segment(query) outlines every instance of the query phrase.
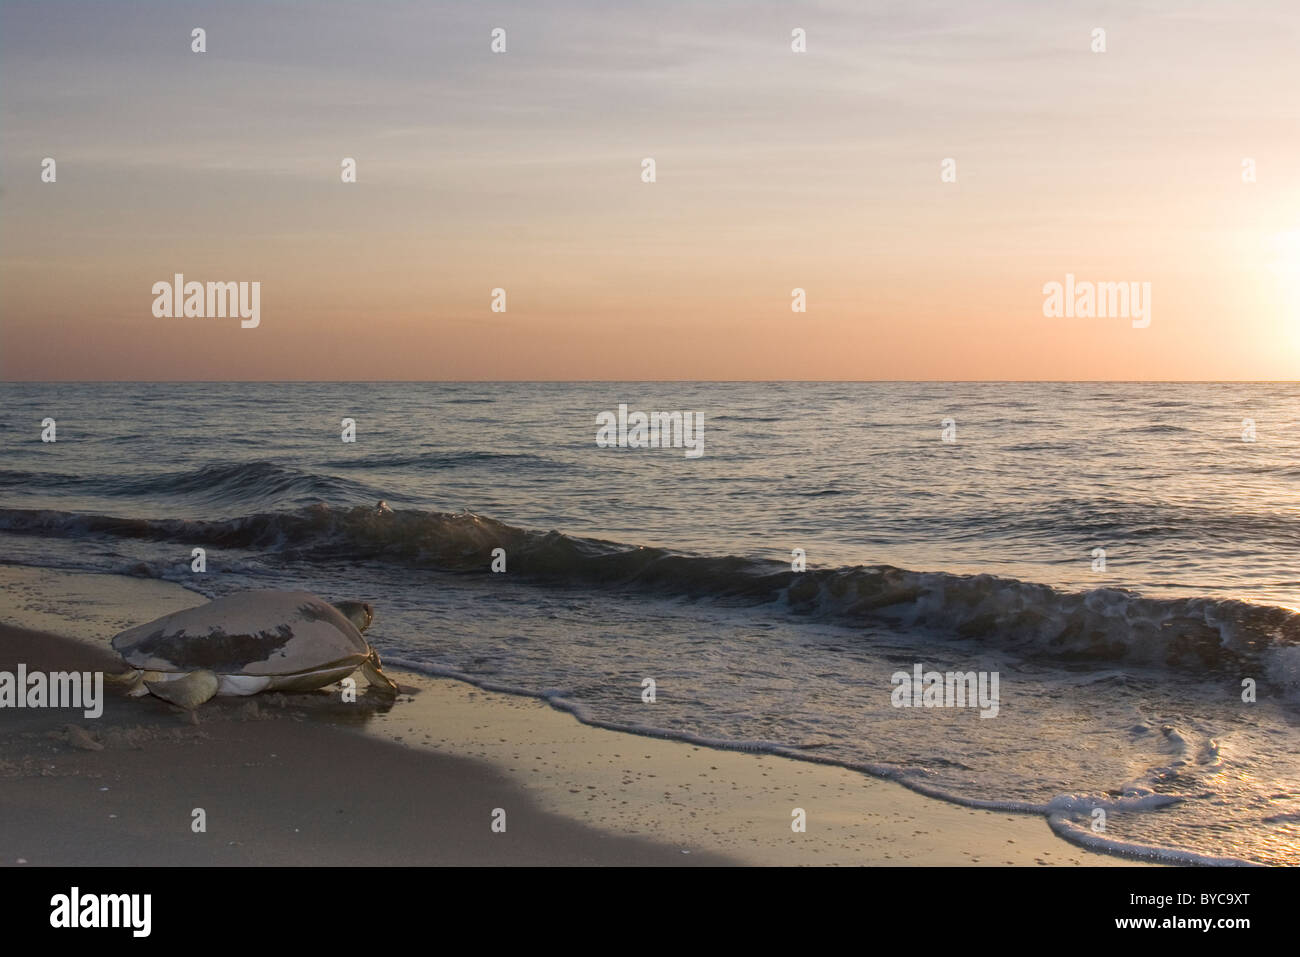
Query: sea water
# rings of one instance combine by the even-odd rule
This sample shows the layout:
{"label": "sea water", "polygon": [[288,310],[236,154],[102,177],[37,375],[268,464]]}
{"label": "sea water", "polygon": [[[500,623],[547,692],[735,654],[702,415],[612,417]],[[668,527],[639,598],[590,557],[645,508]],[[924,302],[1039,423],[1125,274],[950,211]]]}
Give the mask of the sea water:
{"label": "sea water", "polygon": [[[652,383],[6,384],[0,387],[0,562],[165,578],[212,597],[250,588],[298,588],[376,603],[370,638],[386,662],[545,699],[592,724],[844,765],[956,802],[1044,815],[1066,839],[1174,860],[1300,862],[1300,386],[1292,384]],[[601,417],[622,407],[697,415],[705,452],[596,441]],[[898,674],[996,675],[997,707],[900,706]]]}

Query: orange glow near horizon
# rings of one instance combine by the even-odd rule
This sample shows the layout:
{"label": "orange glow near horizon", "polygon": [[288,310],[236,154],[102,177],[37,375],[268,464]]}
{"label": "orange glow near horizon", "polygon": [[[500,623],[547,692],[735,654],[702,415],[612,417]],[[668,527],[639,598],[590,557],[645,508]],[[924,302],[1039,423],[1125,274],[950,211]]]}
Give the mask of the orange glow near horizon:
{"label": "orange glow near horizon", "polygon": [[[5,132],[0,200],[0,376],[9,380],[753,379],[1294,380],[1300,377],[1300,137],[1270,91],[1300,87],[1300,68],[1288,43],[1300,14],[1281,3],[1243,24],[1224,6],[1193,17],[1128,11],[1107,14],[1108,52],[1089,52],[1090,27],[1011,2],[986,10],[898,11],[868,25],[832,4],[808,13],[809,52],[791,53],[784,13],[759,11],[745,25],[699,10],[667,39],[657,12],[582,9],[567,31],[550,26],[555,12],[517,12],[512,52],[496,58],[466,39],[481,26],[472,11],[377,6],[358,19],[342,7],[317,10],[310,31],[287,9],[232,7],[213,16],[214,51],[198,56],[172,42],[188,29],[185,11],[140,4],[119,24],[107,10],[86,12],[104,22],[70,30],[46,6],[0,8],[0,126]],[[261,326],[242,330],[237,319],[155,319],[150,287],[180,271],[188,280],[261,282]],[[1069,274],[1086,281],[1151,283],[1152,325],[1135,330],[1126,318],[1045,318],[1043,286]],[[341,158],[357,158],[357,183],[340,182]],[[58,160],[57,182],[40,181],[43,157]],[[656,159],[656,182],[641,182],[642,158]],[[507,290],[507,312],[490,310],[494,288]],[[793,289],[806,290],[807,313],[791,312]],[[941,161],[956,159],[956,182],[941,181]]]}

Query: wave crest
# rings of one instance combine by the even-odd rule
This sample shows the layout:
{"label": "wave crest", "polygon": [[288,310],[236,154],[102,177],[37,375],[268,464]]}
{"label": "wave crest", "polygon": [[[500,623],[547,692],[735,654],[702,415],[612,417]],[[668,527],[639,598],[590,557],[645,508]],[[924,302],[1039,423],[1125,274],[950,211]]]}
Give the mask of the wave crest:
{"label": "wave crest", "polygon": [[285,560],[378,562],[464,574],[489,573],[493,549],[505,548],[510,574],[541,584],[565,587],[633,588],[682,597],[780,604],[792,613],[848,625],[886,624],[1012,650],[1031,657],[1116,663],[1270,678],[1290,693],[1300,692],[1300,613],[1283,607],[1206,597],[1148,598],[1118,587],[1072,592],[1010,578],[915,571],[885,565],[792,571],[785,563],[732,556],[705,556],[521,528],[470,513],[453,514],[408,510],[381,512],[369,506],[338,509],[319,504],[292,511],[259,513],[226,520],[137,519],[46,510],[0,509],[0,531],[59,537],[105,536],[273,552]]}

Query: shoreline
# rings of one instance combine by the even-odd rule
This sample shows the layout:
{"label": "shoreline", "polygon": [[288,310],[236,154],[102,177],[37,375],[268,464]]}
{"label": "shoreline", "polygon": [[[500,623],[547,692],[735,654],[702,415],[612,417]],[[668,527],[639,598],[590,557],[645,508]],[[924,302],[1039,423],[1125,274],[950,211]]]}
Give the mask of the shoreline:
{"label": "shoreline", "polygon": [[[332,694],[268,695],[212,700],[195,718],[155,698],[130,699],[106,688],[103,716],[92,722],[75,710],[27,709],[3,714],[5,734],[0,742],[0,866],[228,866],[723,865],[735,863],[724,856],[610,833],[547,812],[490,763],[450,754],[412,755],[399,744],[352,732],[348,726],[369,715],[349,715]],[[1,670],[11,670],[15,653],[42,670],[113,669],[114,657],[73,639],[0,624]],[[506,810],[505,833],[492,831],[493,811]]]}
{"label": "shoreline", "polygon": [[[155,698],[128,699],[106,685],[103,717],[87,721],[78,710],[0,711],[1,864],[224,864],[969,865],[1068,865],[1143,866],[1150,862],[1094,852],[1056,837],[1043,817],[960,807],[859,772],[777,755],[719,749],[589,726],[540,699],[486,691],[464,682],[387,667],[391,676],[412,690],[388,708],[365,693],[350,705],[329,692],[213,699],[191,716]],[[0,615],[0,670],[119,670],[105,639],[110,620],[142,621],[204,600],[179,586],[159,581],[12,567],[0,568],[6,596]],[[112,593],[113,603],[87,610],[86,593]],[[795,807],[806,812],[807,832],[790,829]],[[191,818],[200,807],[208,830],[194,834]],[[497,808],[505,810],[506,833],[491,830]]]}

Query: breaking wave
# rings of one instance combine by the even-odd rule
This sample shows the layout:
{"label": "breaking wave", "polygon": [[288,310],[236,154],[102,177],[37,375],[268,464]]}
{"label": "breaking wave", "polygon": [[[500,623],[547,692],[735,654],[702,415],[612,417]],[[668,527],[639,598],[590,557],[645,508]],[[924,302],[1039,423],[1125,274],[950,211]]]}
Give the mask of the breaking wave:
{"label": "breaking wave", "polygon": [[96,537],[174,542],[216,548],[267,551],[291,561],[385,563],[461,574],[489,574],[493,548],[506,548],[510,575],[546,586],[643,590],[685,598],[752,604],[772,603],[793,614],[848,625],[880,624],[922,630],[1038,658],[1113,663],[1187,671],[1261,676],[1290,694],[1300,690],[1300,613],[1284,607],[1208,597],[1149,598],[1119,587],[1073,592],[1011,578],[916,571],[885,565],[860,565],[792,572],[786,563],[733,556],[704,556],[516,527],[471,513],[451,514],[416,510],[380,511],[372,507],[334,508],[317,504],[289,511],[265,512],[224,520],[142,519],[35,509],[0,509],[0,532],[68,538]]}

